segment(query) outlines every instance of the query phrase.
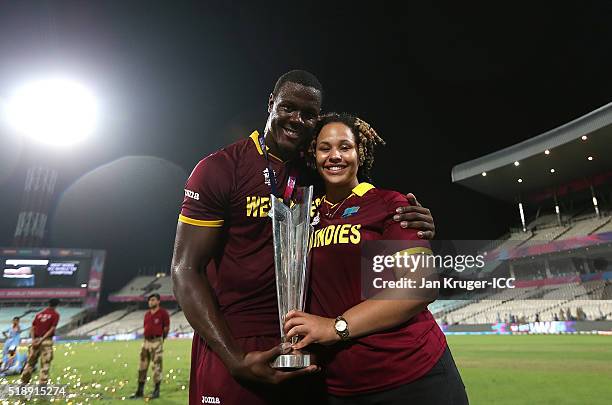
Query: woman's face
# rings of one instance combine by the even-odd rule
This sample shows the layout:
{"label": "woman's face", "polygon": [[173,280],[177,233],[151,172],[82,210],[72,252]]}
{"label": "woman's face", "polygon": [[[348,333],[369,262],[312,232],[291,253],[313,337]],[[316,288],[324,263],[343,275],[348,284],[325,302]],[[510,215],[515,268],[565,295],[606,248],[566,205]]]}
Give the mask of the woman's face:
{"label": "woman's face", "polygon": [[315,155],[317,170],[327,185],[349,185],[353,186],[358,183],[357,176],[359,164],[358,153],[354,135],[349,127],[342,123],[338,122],[334,122],[326,125],[322,128],[318,136],[315,151]]}

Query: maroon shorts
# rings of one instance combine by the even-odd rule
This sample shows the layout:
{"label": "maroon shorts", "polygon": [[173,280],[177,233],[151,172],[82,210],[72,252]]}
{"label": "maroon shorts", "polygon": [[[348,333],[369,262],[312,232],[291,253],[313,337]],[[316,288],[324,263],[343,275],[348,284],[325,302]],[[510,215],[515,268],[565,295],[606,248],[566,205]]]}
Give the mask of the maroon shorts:
{"label": "maroon shorts", "polygon": [[[231,405],[248,405],[281,404],[286,405],[287,403],[298,404],[303,400],[304,404],[324,403],[325,388],[322,376],[317,375],[299,378],[277,385],[240,383],[233,378],[221,360],[205,343],[196,333],[192,343],[192,350],[189,401],[190,405],[212,404]],[[274,336],[260,336],[254,337],[236,338],[237,342],[244,352],[269,350],[279,343],[279,338]]]}

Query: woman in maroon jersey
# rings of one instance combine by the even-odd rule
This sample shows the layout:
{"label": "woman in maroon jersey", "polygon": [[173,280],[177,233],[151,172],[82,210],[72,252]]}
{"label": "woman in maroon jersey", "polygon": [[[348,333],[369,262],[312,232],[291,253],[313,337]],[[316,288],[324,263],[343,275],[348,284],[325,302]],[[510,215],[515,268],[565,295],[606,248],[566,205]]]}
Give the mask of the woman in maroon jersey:
{"label": "woman in maroon jersey", "polygon": [[397,208],[406,205],[406,197],[399,192],[378,189],[368,183],[375,145],[384,142],[367,123],[347,114],[327,114],[318,124],[311,150],[316,168],[324,182],[326,195],[322,198],[314,221],[315,231],[311,239],[311,267],[308,312],[294,311],[288,314],[284,329],[289,337],[300,335],[303,339],[293,347],[300,349],[312,344],[308,349],[318,352],[321,364],[325,369],[330,404],[468,404],[467,395],[444,336],[427,307],[431,299],[362,299],[360,259],[360,249],[364,241],[375,240],[416,241],[412,252],[430,252],[427,243],[418,238],[415,230],[402,228],[393,219]]}

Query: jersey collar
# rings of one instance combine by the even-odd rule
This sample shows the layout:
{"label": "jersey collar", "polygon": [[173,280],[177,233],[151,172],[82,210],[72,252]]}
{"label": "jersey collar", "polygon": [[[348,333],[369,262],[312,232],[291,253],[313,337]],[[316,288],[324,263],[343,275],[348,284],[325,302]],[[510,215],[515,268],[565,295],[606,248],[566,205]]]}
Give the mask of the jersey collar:
{"label": "jersey collar", "polygon": [[358,184],[351,192],[357,196],[362,197],[370,190],[374,188],[375,188],[372,184],[365,182],[361,182],[363,183]]}
{"label": "jersey collar", "polygon": [[[264,154],[262,150],[261,146],[259,142],[259,138],[260,134],[256,129],[255,131],[253,131],[249,137],[253,142],[259,155],[263,156]],[[283,163],[282,159],[279,158],[271,153],[268,152],[268,156],[269,156]],[[266,146],[266,151],[270,148]]]}
{"label": "jersey collar", "polygon": [[[360,183],[352,189],[351,194],[343,200],[342,201],[342,202],[347,200],[351,198],[353,196],[363,197],[368,191],[375,188],[376,187],[371,184],[366,182],[361,182],[363,183]],[[341,202],[337,203],[334,204],[326,200],[326,196],[322,196],[322,201],[326,203],[332,208],[338,204]]]}
{"label": "jersey collar", "polygon": [[250,137],[254,144],[259,154],[263,156],[263,152],[259,143],[259,139],[258,141],[259,136],[259,132],[256,130],[254,131],[253,131],[249,137]]}

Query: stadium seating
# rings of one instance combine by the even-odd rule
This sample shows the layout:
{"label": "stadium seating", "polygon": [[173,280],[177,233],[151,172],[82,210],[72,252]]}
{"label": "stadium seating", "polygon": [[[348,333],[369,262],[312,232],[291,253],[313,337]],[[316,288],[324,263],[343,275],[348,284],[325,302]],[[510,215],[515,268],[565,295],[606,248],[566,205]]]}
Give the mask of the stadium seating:
{"label": "stadium seating", "polygon": [[437,300],[430,304],[429,304],[428,308],[431,313],[435,315],[437,314],[454,310],[466,303],[466,300]]}
{"label": "stadium seating", "polygon": [[526,233],[521,231],[511,233],[508,239],[507,239],[496,248],[501,250],[506,249],[511,249],[516,247],[520,245],[531,238],[532,238],[533,234],[529,229]]}
{"label": "stadium seating", "polygon": [[139,276],[135,278],[120,290],[112,295],[119,296],[141,296],[146,294],[146,287],[154,281],[156,280],[156,276]]}
{"label": "stadium seating", "polygon": [[612,232],[612,220],[610,220],[600,228],[596,230],[596,233],[603,233]]}
{"label": "stadium seating", "polygon": [[437,312],[436,317],[452,324],[457,323],[467,324],[507,322],[512,315],[526,322],[533,322],[536,318],[536,313],[541,321],[552,321],[563,309],[564,317],[568,308],[573,317],[577,317],[576,309],[581,308],[585,313],[588,320],[607,319],[612,319],[612,301],[605,301],[610,298],[606,295],[612,292],[612,284],[608,281],[596,280],[583,283],[576,283],[538,287],[522,288],[500,292],[478,302],[473,302],[465,306],[444,314]]}
{"label": "stadium seating", "polygon": [[127,314],[128,310],[124,309],[114,311],[95,320],[91,322],[84,324],[79,327],[68,332],[67,336],[84,336],[89,334],[89,332],[94,331],[106,325],[116,321],[122,317]]}
{"label": "stadium seating", "polygon": [[595,232],[610,222],[611,218],[609,217],[603,217],[599,218],[595,217],[586,218],[573,222],[571,229],[566,232],[559,237],[559,239],[565,239],[582,236],[589,235]]}
{"label": "stadium seating", "polygon": [[170,332],[190,332],[193,330],[191,326],[186,319],[183,312],[179,311],[171,316],[171,323]]}
{"label": "stadium seating", "polygon": [[[546,214],[538,216],[538,217],[530,222],[526,227],[526,228],[530,230],[534,230],[542,228],[546,228],[558,225],[558,220],[556,214],[552,213],[553,214]],[[564,221],[566,217],[562,217],[562,221]]]}
{"label": "stadium seating", "polygon": [[492,295],[478,302],[474,302],[456,310],[446,314],[446,319],[448,323],[479,323],[478,320],[482,318],[492,318],[492,322],[497,322],[496,318],[499,311],[499,307],[507,301],[513,302],[516,298],[526,298],[532,295],[537,290],[534,288],[524,288],[520,289],[506,290]]}
{"label": "stadium seating", "polygon": [[164,276],[166,277],[161,277],[156,280],[156,284],[160,285],[159,286],[158,288],[152,291],[153,292],[160,294],[162,296],[173,295],[172,286],[172,278],[168,276]]}
{"label": "stadium seating", "polygon": [[542,229],[538,229],[529,240],[525,242],[522,246],[530,246],[539,244],[549,242],[556,239],[568,231],[570,228],[566,226],[553,226],[551,227]]}
{"label": "stadium seating", "polygon": [[144,315],[147,310],[136,310],[128,313],[114,321],[110,322],[88,332],[87,333],[88,336],[99,335],[112,334],[129,333],[137,331],[143,324]]}
{"label": "stadium seating", "polygon": [[120,290],[111,295],[117,297],[145,297],[153,293],[157,293],[163,296],[168,296],[173,295],[171,277],[164,275],[162,276],[139,276],[137,277]]}
{"label": "stadium seating", "polygon": [[[135,332],[138,333],[143,333],[143,321],[146,310],[138,310],[130,311],[122,309],[110,313],[102,317],[81,326],[69,332],[68,336],[81,336],[110,335]],[[191,332],[192,329],[185,317],[183,311],[169,309],[171,326],[170,332]]]}
{"label": "stadium seating", "polygon": [[[36,314],[37,313],[44,309],[45,305],[32,305],[28,306],[3,306],[0,311],[0,329],[3,330],[11,324],[13,317],[18,316],[20,317],[20,323],[23,331],[28,331]],[[76,307],[60,306],[56,309],[60,315],[60,320],[57,326],[58,330],[83,316],[87,309],[82,307]]]}

